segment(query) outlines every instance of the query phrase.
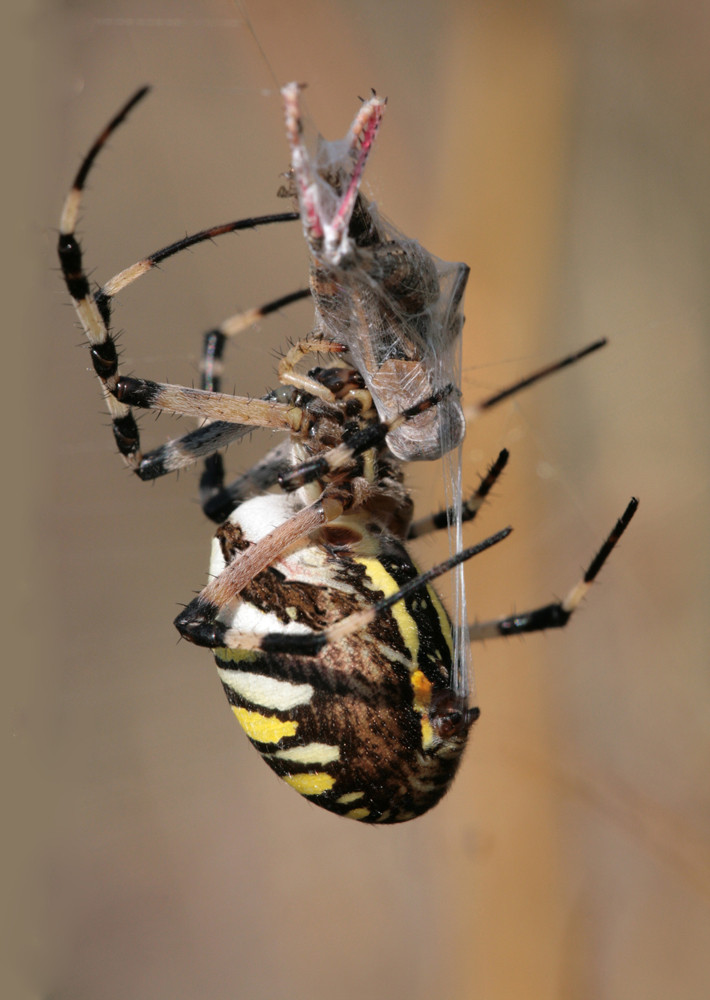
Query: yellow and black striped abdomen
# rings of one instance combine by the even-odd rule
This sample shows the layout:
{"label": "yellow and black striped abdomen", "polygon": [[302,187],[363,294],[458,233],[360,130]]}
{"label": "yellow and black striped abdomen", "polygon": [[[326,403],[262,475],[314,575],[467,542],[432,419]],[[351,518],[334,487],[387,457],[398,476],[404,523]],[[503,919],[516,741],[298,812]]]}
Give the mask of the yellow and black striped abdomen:
{"label": "yellow and black striped abdomen", "polygon": [[[425,586],[374,619],[370,626],[342,640],[328,644],[317,657],[215,649],[220,678],[238,721],[271,768],[301,794],[337,814],[367,822],[399,823],[424,813],[439,801],[455,776],[469,727],[450,687],[452,655],[450,622],[435,593]],[[418,573],[402,546],[393,539],[379,540],[380,554],[366,557],[327,552],[327,585],[297,582],[298,606],[280,600],[291,585],[279,568],[266,570],[243,593],[242,615],[281,608],[283,625],[298,623],[312,629],[322,628],[393,593]],[[323,547],[309,544],[299,555],[304,562],[318,554],[322,569]]]}

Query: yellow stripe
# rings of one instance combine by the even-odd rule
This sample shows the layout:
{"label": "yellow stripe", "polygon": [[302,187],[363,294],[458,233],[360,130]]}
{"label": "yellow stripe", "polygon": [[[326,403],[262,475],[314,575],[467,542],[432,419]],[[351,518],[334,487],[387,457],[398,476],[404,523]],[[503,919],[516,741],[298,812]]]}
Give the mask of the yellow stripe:
{"label": "yellow stripe", "polygon": [[451,656],[453,657],[453,638],[450,619],[437,594],[432,587],[427,587],[426,589],[438,616],[441,632],[450,651]]}
{"label": "yellow stripe", "polygon": [[239,663],[257,660],[261,655],[262,659],[264,655],[254,650],[232,649],[224,647],[220,647],[212,650],[214,655],[219,664],[220,661],[228,663],[233,662]]}
{"label": "yellow stripe", "polygon": [[311,765],[318,764],[323,765],[337,761],[340,757],[340,746],[315,742],[308,744],[277,751],[272,755],[277,759]]}
{"label": "yellow stripe", "polygon": [[356,791],[347,793],[339,797],[336,801],[340,804],[348,804],[358,799],[363,797],[364,793],[363,791]]}
{"label": "yellow stripe", "polygon": [[361,820],[365,818],[370,815],[370,810],[364,807],[360,807],[352,810],[345,814],[346,818],[351,818],[355,820]]}
{"label": "yellow stripe", "polygon": [[[414,619],[407,609],[404,600],[396,602],[392,607],[391,611],[413,663],[417,664],[419,647],[419,635],[417,626]],[[356,558],[355,562],[362,564],[375,589],[382,591],[387,598],[399,590],[400,586],[379,560],[366,558]]]}
{"label": "yellow stripe", "polygon": [[319,795],[330,790],[335,783],[335,778],[323,772],[318,772],[311,774],[298,774],[284,777],[284,781],[287,783],[302,795],[310,796]]}
{"label": "yellow stripe", "polygon": [[254,711],[250,711],[244,708],[233,706],[233,712],[249,738],[258,742],[269,743],[278,743],[282,738],[295,735],[299,723],[292,721],[283,721],[274,716],[266,716]]}
{"label": "yellow stripe", "polygon": [[435,741],[434,733],[429,719],[427,715],[423,715],[421,719],[422,749],[426,751],[431,748],[431,747]]}

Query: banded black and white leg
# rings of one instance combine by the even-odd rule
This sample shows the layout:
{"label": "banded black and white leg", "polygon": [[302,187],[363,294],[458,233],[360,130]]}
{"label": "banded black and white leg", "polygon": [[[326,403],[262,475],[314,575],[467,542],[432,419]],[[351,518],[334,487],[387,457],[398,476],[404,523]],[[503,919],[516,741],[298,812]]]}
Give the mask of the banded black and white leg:
{"label": "banded black and white leg", "polygon": [[[224,487],[224,464],[219,451],[249,433],[252,427],[223,421],[203,420],[199,427],[145,454],[137,470],[139,477],[146,481],[190,466],[201,458],[206,460],[200,482],[200,501],[206,516],[218,523],[228,515],[235,503],[245,498],[249,477],[241,477],[228,487]],[[284,307],[310,297],[310,289],[301,289],[257,307],[239,312],[203,335],[202,359],[200,364],[201,388],[206,391],[220,392],[224,350],[227,343],[263,318]],[[262,483],[262,490],[276,483],[276,478],[265,478],[264,459],[254,479],[254,484]],[[261,400],[275,399],[272,392]],[[283,465],[277,462],[277,471],[283,471]]]}
{"label": "banded black and white leg", "polygon": [[587,594],[609,556],[619,541],[636,512],[639,502],[637,498],[632,498],[580,579],[563,600],[550,603],[531,610],[483,622],[477,622],[469,626],[469,641],[483,641],[490,638],[505,637],[554,628],[565,627]]}
{"label": "banded black and white leg", "polygon": [[[509,453],[507,449],[502,449],[498,456],[481,479],[479,486],[467,499],[462,502],[460,514],[462,523],[469,523],[474,520],[484,502],[505,468],[509,459]],[[415,539],[432,532],[448,528],[459,513],[454,507],[443,509],[412,522],[407,535],[408,540]]]}
{"label": "banded black and white leg", "polygon": [[[172,470],[164,461],[154,458],[143,466],[138,428],[130,406],[116,397],[116,388],[120,377],[115,339],[110,330],[111,300],[122,289],[169,257],[189,247],[223,234],[273,222],[294,221],[300,217],[297,212],[279,213],[221,224],[184,238],[154,253],[121,272],[96,291],[92,291],[84,265],[81,245],[75,233],[86,181],[98,155],[112,134],[149,91],[150,87],[141,87],[126,103],[101,132],[82,161],[64,205],[59,226],[58,252],[62,273],[80,322],[89,342],[94,369],[101,383],[107,407],[111,416],[114,436],[119,452],[127,463],[141,478],[150,479]],[[213,428],[207,435],[194,434],[186,448],[189,453],[199,452],[191,461],[226,443],[239,433],[237,428]]]}
{"label": "banded black and white leg", "polygon": [[96,158],[110,136],[125,119],[132,109],[148,92],[149,88],[144,87],[135,93],[99,135],[81,164],[65,202],[60,221],[58,252],[63,276],[80,322],[89,341],[94,369],[101,382],[107,407],[111,416],[114,436],[119,451],[131,468],[135,469],[140,461],[140,451],[138,429],[129,407],[114,398],[113,391],[118,370],[118,357],[114,338],[108,332],[109,314],[101,309],[91,289],[84,267],[81,246],[75,234],[85,183]]}

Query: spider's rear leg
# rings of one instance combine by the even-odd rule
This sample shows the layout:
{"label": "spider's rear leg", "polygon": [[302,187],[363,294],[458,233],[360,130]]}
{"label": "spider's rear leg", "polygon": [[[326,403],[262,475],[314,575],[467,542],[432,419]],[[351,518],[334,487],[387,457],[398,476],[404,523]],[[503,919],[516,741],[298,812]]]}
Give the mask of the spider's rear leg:
{"label": "spider's rear leg", "polygon": [[567,625],[571,617],[586,595],[604,564],[626,529],[638,507],[638,499],[632,498],[622,515],[618,520],[587,568],[582,578],[570,591],[564,599],[532,610],[483,622],[472,624],[469,628],[469,641],[479,641],[492,638],[563,627]]}
{"label": "spider's rear leg", "polygon": [[[507,449],[502,449],[494,463],[490,467],[477,488],[461,505],[460,517],[462,523],[473,521],[485,500],[506,466],[509,458],[509,453]],[[415,539],[431,532],[448,528],[460,513],[454,506],[428,515],[412,523],[407,534],[407,539]]]}

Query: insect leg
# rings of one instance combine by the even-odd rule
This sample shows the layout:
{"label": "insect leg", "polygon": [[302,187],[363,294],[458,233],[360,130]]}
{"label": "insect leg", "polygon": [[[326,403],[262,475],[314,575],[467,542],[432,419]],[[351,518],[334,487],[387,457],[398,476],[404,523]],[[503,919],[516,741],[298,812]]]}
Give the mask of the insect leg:
{"label": "insect leg", "polygon": [[352,124],[347,138],[349,147],[341,159],[348,164],[348,175],[342,178],[343,191],[340,197],[327,203],[319,197],[319,180],[316,169],[302,140],[303,129],[299,97],[301,89],[298,84],[292,83],[282,89],[287,138],[291,149],[291,160],[306,240],[314,253],[324,249],[326,258],[335,264],[347,249],[348,229],[363,172],[383,115],[386,101],[375,94],[363,104]]}

